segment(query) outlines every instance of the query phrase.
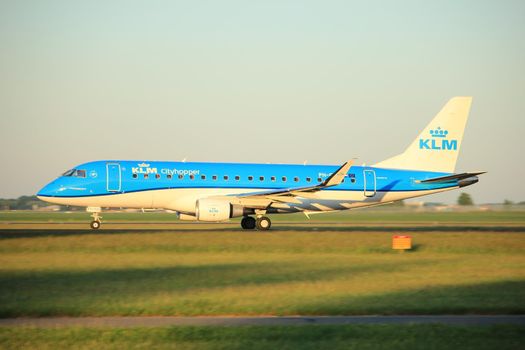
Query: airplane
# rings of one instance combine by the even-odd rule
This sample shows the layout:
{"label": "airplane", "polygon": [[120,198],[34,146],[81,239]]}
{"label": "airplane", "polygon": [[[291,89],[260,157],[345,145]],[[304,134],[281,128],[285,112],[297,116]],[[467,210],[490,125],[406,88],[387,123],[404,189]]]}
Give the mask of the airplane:
{"label": "airplane", "polygon": [[86,207],[93,219],[90,225],[92,229],[101,228],[101,208],[163,209],[175,211],[181,220],[208,222],[219,222],[242,216],[241,225],[243,229],[269,230],[272,222],[266,215],[303,212],[308,218],[310,214],[381,205],[401,200],[462,188],[478,182],[478,176],[484,171],[455,173],[456,164],[471,104],[472,97],[453,97],[402,153],[370,166],[357,166],[352,159],[339,166],[315,165],[182,162],[156,161],[106,160],[90,162],[76,166],[42,188],[37,194],[38,199],[61,205]]}

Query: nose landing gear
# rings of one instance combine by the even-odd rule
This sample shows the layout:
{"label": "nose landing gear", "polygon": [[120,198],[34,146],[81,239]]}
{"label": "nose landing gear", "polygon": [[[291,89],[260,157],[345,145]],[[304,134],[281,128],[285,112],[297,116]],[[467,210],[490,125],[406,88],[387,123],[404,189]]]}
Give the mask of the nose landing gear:
{"label": "nose landing gear", "polygon": [[96,220],[94,220],[90,223],[90,227],[95,230],[100,228],[101,224],[101,222]]}
{"label": "nose landing gear", "polygon": [[99,216],[99,215],[101,211],[101,208],[95,207],[89,207],[85,210],[88,212],[91,212],[92,214],[91,216],[93,219],[90,224],[90,227],[95,230],[100,228],[101,226],[101,218],[103,217]]}

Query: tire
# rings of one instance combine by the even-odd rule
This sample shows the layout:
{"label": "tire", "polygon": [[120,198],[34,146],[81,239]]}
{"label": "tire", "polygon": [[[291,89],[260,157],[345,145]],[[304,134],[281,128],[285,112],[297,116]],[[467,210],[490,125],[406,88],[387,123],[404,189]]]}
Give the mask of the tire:
{"label": "tire", "polygon": [[256,226],[258,230],[269,230],[271,226],[271,222],[269,218],[267,217],[261,217],[256,220]]}
{"label": "tire", "polygon": [[256,221],[253,217],[247,216],[248,217],[243,217],[243,219],[241,221],[241,227],[244,229],[254,229],[256,226]]}
{"label": "tire", "polygon": [[90,227],[95,230],[99,229],[101,225],[100,221],[93,221],[90,223]]}

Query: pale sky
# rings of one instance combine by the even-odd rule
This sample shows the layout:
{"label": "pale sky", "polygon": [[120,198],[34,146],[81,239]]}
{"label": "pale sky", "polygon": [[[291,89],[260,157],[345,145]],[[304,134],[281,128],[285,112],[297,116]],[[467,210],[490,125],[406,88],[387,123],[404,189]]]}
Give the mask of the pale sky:
{"label": "pale sky", "polygon": [[[63,171],[85,161],[105,159],[130,159],[281,163],[337,164],[358,156],[358,163],[372,164],[403,151],[452,96],[474,96],[473,104],[456,171],[488,170],[478,184],[464,189],[478,202],[525,201],[523,139],[525,132],[525,1],[516,1],[194,1],[0,1],[0,165],[0,198],[30,195]],[[459,191],[424,198],[428,201],[454,202]]]}

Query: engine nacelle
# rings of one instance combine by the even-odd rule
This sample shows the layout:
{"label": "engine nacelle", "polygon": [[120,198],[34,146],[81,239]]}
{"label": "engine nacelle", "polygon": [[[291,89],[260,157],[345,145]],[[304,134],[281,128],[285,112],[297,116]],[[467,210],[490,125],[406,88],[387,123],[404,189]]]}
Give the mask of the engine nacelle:
{"label": "engine nacelle", "polygon": [[224,221],[229,219],[235,217],[243,216],[244,212],[244,208],[240,206],[231,204],[228,200],[205,198],[197,200],[196,205],[196,217],[198,221],[206,221],[211,222]]}

